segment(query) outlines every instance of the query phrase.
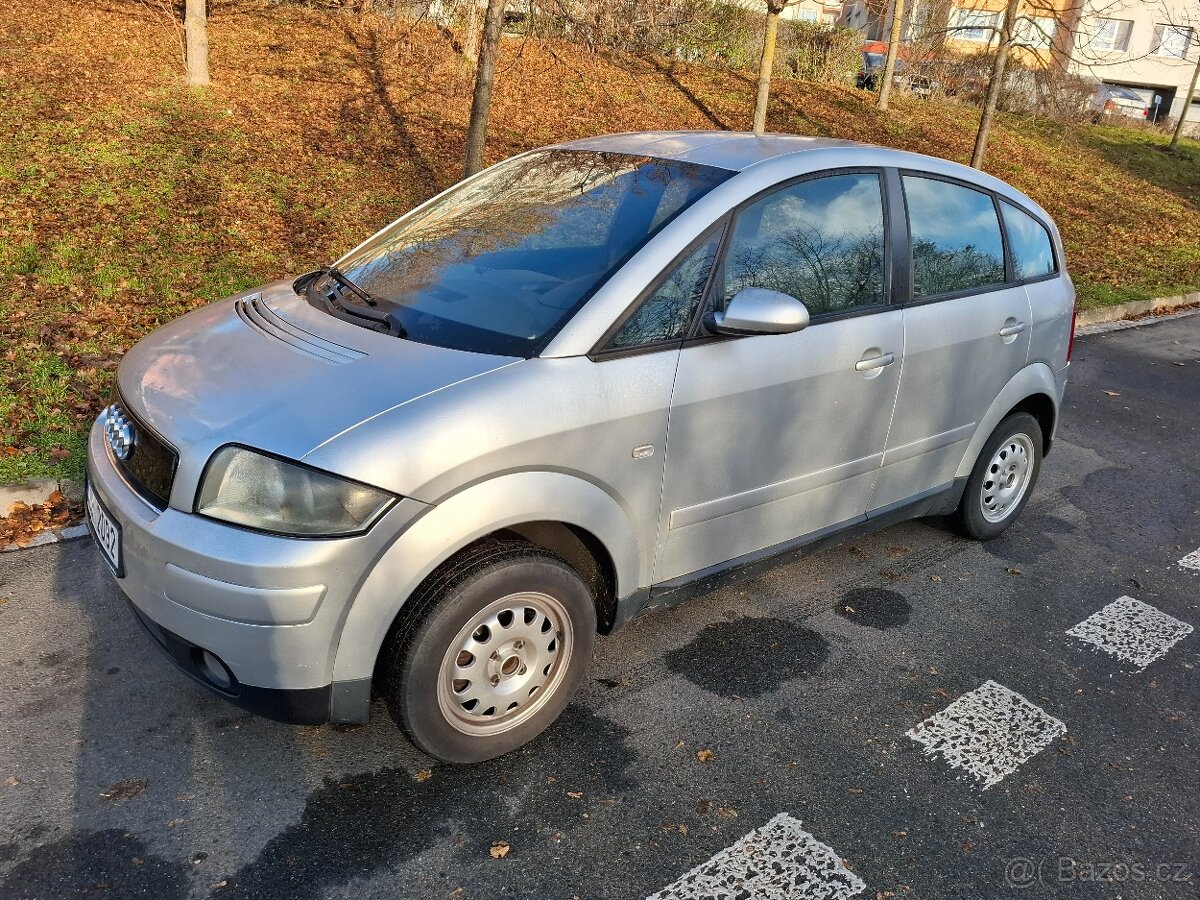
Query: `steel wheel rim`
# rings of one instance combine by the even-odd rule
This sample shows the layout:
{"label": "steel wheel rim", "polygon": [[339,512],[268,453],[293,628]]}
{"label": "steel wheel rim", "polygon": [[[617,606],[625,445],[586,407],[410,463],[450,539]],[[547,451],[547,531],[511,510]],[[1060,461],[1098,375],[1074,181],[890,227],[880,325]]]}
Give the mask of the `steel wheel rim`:
{"label": "steel wheel rim", "polygon": [[985,470],[979,498],[981,512],[985,520],[993,524],[1001,522],[1008,518],[1019,504],[1027,491],[1033,471],[1034,448],[1031,440],[1025,433],[1018,433],[1011,436],[998,447]]}
{"label": "steel wheel rim", "polygon": [[470,619],[459,631],[444,653],[438,676],[438,703],[445,718],[457,731],[474,736],[494,735],[522,725],[542,709],[563,681],[573,649],[569,614],[557,599],[539,592],[519,592],[495,600]]}

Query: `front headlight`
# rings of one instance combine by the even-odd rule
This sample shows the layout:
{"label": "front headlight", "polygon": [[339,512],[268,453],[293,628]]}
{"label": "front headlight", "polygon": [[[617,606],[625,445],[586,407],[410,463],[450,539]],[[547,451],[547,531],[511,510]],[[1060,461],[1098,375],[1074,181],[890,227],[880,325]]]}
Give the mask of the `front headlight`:
{"label": "front headlight", "polygon": [[231,444],[218,450],[211,459],[203,477],[196,505],[198,514],[263,531],[296,536],[340,536],[363,532],[397,500],[395,496],[375,488]]}

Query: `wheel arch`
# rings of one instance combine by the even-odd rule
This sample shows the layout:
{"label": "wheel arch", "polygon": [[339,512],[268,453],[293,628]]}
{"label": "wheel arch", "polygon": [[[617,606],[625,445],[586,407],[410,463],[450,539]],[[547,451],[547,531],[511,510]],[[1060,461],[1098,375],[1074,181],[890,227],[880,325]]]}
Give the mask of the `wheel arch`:
{"label": "wheel arch", "polygon": [[442,563],[483,539],[500,534],[516,536],[554,552],[578,570],[588,584],[603,591],[597,610],[603,631],[606,613],[611,624],[618,597],[635,590],[648,566],[647,555],[637,542],[632,521],[615,498],[599,486],[580,477],[560,472],[518,472],[496,477],[463,490],[434,505],[397,537],[371,568],[348,609],[338,640],[333,669],[334,683],[370,680],[382,644],[409,596]]}
{"label": "wheel arch", "polygon": [[1027,411],[1038,420],[1043,432],[1043,454],[1049,451],[1059,415],[1061,390],[1052,370],[1043,363],[1034,363],[1020,370],[998,394],[985,414],[979,422],[956,471],[956,478],[965,478],[969,476],[984,445],[1000,422],[1013,412]]}

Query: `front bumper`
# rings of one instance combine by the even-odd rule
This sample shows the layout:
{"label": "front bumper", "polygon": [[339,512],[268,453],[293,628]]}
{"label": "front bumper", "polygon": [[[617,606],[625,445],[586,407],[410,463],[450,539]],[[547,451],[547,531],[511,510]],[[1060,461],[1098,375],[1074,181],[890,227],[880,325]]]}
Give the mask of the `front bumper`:
{"label": "front bumper", "polygon": [[[340,539],[301,539],[268,535],[230,526],[172,508],[157,510],[132,489],[112,462],[99,420],[88,438],[88,484],[121,527],[123,573],[117,580],[142,624],[157,644],[191,678],[237,705],[277,720],[308,724],[330,721],[365,721],[371,679],[334,684],[331,673],[343,622],[360,584],[391,540],[424,505],[406,498],[394,507],[367,534]],[[229,675],[229,685],[211,677],[212,664],[205,665],[204,650],[216,657]]]}

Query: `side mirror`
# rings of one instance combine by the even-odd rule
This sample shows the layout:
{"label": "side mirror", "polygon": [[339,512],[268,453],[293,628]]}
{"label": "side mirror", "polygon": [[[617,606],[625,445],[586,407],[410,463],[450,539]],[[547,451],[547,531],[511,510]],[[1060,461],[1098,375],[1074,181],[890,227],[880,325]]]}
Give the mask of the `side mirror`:
{"label": "side mirror", "polygon": [[711,332],[727,335],[780,334],[795,332],[803,329],[810,324],[809,312],[800,300],[781,292],[761,288],[750,287],[741,290],[730,299],[724,312],[709,312],[704,319],[705,327]]}

